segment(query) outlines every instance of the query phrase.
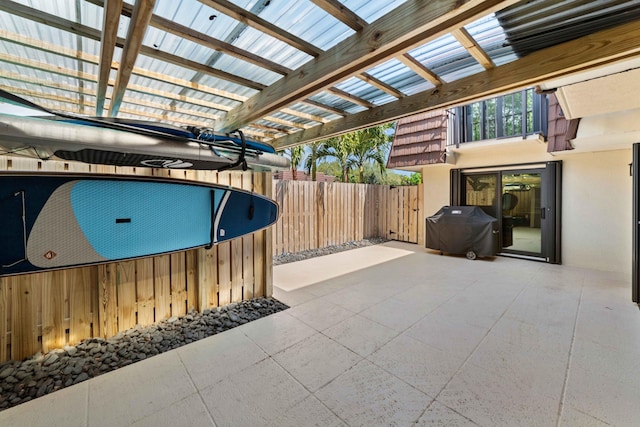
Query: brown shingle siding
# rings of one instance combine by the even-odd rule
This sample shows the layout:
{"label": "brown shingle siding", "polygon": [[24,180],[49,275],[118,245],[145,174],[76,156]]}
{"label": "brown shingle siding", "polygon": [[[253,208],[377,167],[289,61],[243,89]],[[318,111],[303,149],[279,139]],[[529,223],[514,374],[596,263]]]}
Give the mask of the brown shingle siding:
{"label": "brown shingle siding", "polygon": [[396,131],[387,166],[389,168],[415,166],[430,164],[441,163],[445,162],[447,114],[446,110],[437,110],[419,114],[399,120],[396,127]]}
{"label": "brown shingle siding", "polygon": [[547,127],[548,140],[547,151],[552,152],[570,150],[574,149],[571,145],[570,140],[575,138],[579,121],[575,120],[569,121],[565,119],[562,109],[555,95],[551,93],[548,97],[548,129]]}

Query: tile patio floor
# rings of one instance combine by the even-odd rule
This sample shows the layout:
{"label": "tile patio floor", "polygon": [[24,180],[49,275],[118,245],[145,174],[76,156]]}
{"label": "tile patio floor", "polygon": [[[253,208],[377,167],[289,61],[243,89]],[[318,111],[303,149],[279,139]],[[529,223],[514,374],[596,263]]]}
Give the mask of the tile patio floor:
{"label": "tile patio floor", "polygon": [[0,413],[0,426],[360,426],[416,425],[425,426],[640,426],[640,310],[631,302],[628,276],[507,258],[471,261],[460,257],[436,255],[415,245],[390,243],[275,267],[274,296],[292,308],[243,326],[81,383]]}

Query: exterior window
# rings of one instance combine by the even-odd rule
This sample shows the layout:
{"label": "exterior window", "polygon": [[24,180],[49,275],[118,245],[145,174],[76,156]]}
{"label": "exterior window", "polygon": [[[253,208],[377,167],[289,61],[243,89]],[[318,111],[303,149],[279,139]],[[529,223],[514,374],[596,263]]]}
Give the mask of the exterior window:
{"label": "exterior window", "polygon": [[532,88],[523,91],[510,94],[500,97],[478,102],[459,108],[455,115],[456,126],[459,130],[453,142],[455,144],[467,142],[494,139],[539,133],[546,134],[546,120],[541,120],[547,116],[546,99],[543,95],[535,94]]}

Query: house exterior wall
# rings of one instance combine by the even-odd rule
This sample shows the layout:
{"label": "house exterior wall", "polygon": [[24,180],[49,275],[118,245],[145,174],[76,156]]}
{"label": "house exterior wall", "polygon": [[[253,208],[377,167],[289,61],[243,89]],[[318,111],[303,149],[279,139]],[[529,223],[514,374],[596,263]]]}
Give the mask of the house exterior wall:
{"label": "house exterior wall", "polygon": [[470,144],[457,150],[455,164],[430,165],[423,168],[425,216],[433,215],[441,206],[449,204],[450,184],[449,172],[454,168],[470,168],[486,166],[497,166],[520,163],[539,163],[563,159],[562,210],[562,259],[564,265],[592,268],[631,274],[631,179],[628,165],[631,161],[631,149],[581,153],[564,152],[562,156],[547,153],[546,143],[535,139],[489,144]]}
{"label": "house exterior wall", "polygon": [[565,264],[609,271],[616,271],[631,275],[632,227],[632,179],[629,173],[629,164],[632,160],[631,149],[599,152],[580,153],[563,158],[563,213],[562,224],[563,260]]}

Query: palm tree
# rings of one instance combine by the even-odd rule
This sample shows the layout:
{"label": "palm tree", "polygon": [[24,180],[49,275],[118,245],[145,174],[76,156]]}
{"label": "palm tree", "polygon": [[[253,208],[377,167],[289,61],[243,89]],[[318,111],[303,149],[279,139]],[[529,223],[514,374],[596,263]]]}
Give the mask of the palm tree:
{"label": "palm tree", "polygon": [[358,170],[358,182],[364,183],[364,166],[368,161],[372,161],[379,166],[381,172],[384,176],[386,162],[385,153],[390,141],[390,137],[385,131],[392,125],[387,124],[357,131],[343,136],[348,142],[354,163]]}
{"label": "palm tree", "polygon": [[290,158],[291,170],[292,170],[293,180],[297,180],[297,171],[298,167],[302,161],[302,157],[304,152],[304,146],[299,145],[285,149],[286,154],[288,154]]}
{"label": "palm tree", "polygon": [[317,163],[319,159],[318,156],[319,149],[321,145],[321,141],[317,141],[306,145],[310,148],[310,153],[307,157],[305,163],[305,168],[312,178],[312,181],[316,181],[317,175]]}
{"label": "palm tree", "polygon": [[326,157],[331,157],[335,158],[342,172],[342,182],[348,182],[348,177],[349,171],[353,168],[354,164],[353,158],[351,156],[350,147],[344,135],[342,136],[330,138],[321,142],[320,146],[318,147],[317,158],[320,159]]}

